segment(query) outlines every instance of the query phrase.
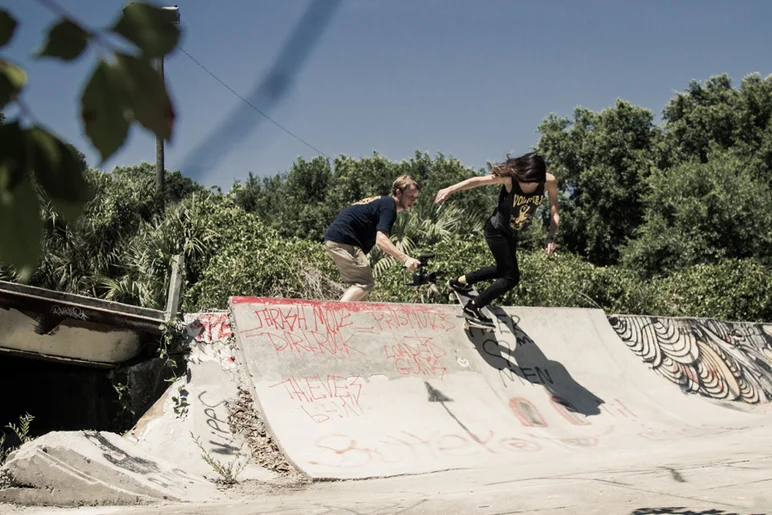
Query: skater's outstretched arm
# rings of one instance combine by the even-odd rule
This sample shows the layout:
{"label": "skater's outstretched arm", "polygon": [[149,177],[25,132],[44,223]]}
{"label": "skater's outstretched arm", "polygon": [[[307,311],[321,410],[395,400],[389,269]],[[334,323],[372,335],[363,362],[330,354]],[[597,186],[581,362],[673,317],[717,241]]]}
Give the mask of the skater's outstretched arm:
{"label": "skater's outstretched arm", "polygon": [[470,189],[481,186],[504,184],[508,181],[512,181],[509,177],[505,177],[493,175],[486,175],[488,176],[473,177],[457,183],[446,188],[439,190],[435,198],[435,204],[443,202],[453,193],[463,190]]}
{"label": "skater's outstretched arm", "polygon": [[547,172],[545,188],[549,198],[550,206],[550,228],[547,240],[546,251],[549,256],[553,253],[557,246],[556,240],[560,219],[558,200],[558,193],[557,180],[555,176]]}

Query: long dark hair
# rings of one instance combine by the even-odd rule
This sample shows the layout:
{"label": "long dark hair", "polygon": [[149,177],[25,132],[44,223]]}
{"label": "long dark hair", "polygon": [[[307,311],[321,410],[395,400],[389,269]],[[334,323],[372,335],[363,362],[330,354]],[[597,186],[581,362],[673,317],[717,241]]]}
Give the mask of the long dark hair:
{"label": "long dark hair", "polygon": [[538,182],[543,182],[546,178],[546,164],[542,156],[534,152],[530,152],[519,157],[511,157],[508,153],[506,161],[493,167],[491,171],[492,175],[503,177],[508,176],[519,182],[527,183]]}

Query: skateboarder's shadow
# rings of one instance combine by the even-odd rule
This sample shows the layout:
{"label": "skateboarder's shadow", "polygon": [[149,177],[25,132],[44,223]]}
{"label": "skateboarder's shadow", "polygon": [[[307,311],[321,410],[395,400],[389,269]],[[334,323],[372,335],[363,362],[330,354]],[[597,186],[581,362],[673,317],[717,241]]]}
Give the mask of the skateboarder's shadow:
{"label": "skateboarder's shadow", "polygon": [[599,406],[605,402],[573,379],[563,364],[548,359],[536,344],[503,309],[487,307],[491,313],[514,335],[499,341],[496,333],[471,327],[466,330],[466,334],[484,360],[492,367],[500,371],[502,381],[506,387],[513,382],[522,380],[543,386],[551,395],[553,401],[564,406],[568,410],[588,416],[601,414]]}

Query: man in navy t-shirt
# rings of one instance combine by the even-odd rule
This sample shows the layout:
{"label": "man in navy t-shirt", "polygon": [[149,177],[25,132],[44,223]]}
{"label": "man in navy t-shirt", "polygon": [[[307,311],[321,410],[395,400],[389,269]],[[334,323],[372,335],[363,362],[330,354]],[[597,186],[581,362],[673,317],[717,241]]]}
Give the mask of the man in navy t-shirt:
{"label": "man in navy t-shirt", "polygon": [[397,178],[392,185],[391,195],[377,196],[362,200],[343,209],[327,230],[324,237],[325,248],[339,269],[344,281],[349,287],[340,300],[345,301],[360,301],[367,297],[375,285],[367,255],[375,244],[384,252],[399,260],[410,270],[416,270],[421,262],[408,256],[391,243],[389,236],[398,212],[411,209],[420,193],[420,188],[412,177],[404,175]]}

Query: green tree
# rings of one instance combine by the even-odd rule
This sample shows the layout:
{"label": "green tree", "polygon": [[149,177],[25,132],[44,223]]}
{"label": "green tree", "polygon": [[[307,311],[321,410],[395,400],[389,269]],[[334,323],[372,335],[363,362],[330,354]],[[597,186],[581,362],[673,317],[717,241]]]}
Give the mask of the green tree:
{"label": "green tree", "polygon": [[685,92],[680,92],[665,106],[663,113],[666,146],[670,164],[677,164],[695,159],[705,163],[712,148],[731,150],[739,155],[754,159],[762,171],[767,174],[772,170],[772,85],[772,76],[762,79],[757,72],[744,78],[738,89],[733,89],[731,79],[725,74],[712,77],[703,84],[692,80]]}
{"label": "green tree", "polygon": [[[103,162],[122,147],[131,125],[135,122],[167,141],[173,135],[174,109],[163,82],[152,64],[153,60],[165,56],[176,47],[180,33],[172,16],[159,7],[139,1],[127,5],[114,23],[104,30],[85,27],[68,14],[62,16],[49,27],[46,41],[35,53],[37,57],[70,62],[80,57],[89,46],[97,46],[102,56],[96,63],[83,91],[80,101],[82,126],[86,135],[98,151]],[[60,216],[70,220],[78,219],[90,197],[81,161],[73,148],[34,119],[31,108],[21,98],[28,76],[21,67],[0,56],[0,110],[13,103],[19,106],[19,116],[0,125],[0,229],[0,261],[24,269],[26,277],[39,256],[43,225],[40,212],[48,205]],[[19,23],[7,10],[0,9],[0,48],[12,40]],[[127,45],[115,45],[104,36],[106,32],[122,37]],[[61,13],[62,9],[51,2],[45,2]]]}
{"label": "green tree", "polygon": [[254,213],[266,224],[283,236],[294,236],[316,241],[320,241],[330,221],[330,208],[327,201],[331,173],[329,162],[324,158],[319,156],[309,161],[299,158],[287,172],[259,179],[250,171],[244,185],[238,180],[232,187],[229,193],[238,205],[247,212]]}
{"label": "green tree", "polygon": [[297,237],[313,241],[321,241],[330,219],[330,211],[327,201],[332,175],[329,162],[320,155],[309,162],[302,158],[295,162],[282,182],[281,191],[281,202],[274,214],[278,216],[271,225],[282,235],[288,237]]}
{"label": "green tree", "polygon": [[618,262],[619,248],[643,221],[644,204],[642,199],[647,190],[647,179],[657,166],[660,131],[654,124],[652,112],[618,99],[615,106],[597,113],[584,108],[576,108],[573,120],[550,115],[538,128],[541,135],[537,148],[545,157],[551,172],[557,177],[560,191],[561,217],[560,243],[572,252],[576,252],[596,264],[605,265]]}
{"label": "green tree", "polygon": [[734,145],[738,124],[738,92],[732,88],[731,81],[727,74],[709,78],[704,86],[695,80],[691,80],[685,93],[680,92],[663,108],[663,119],[665,120],[666,140],[673,164],[696,158],[703,162],[707,161],[708,154],[712,142],[725,149]]}
{"label": "green tree", "polygon": [[330,184],[330,190],[327,197],[329,202],[332,217],[336,216],[339,211],[354,202],[373,196],[389,194],[392,183],[398,175],[394,163],[390,161],[384,156],[374,152],[373,155],[357,159],[342,155],[335,158],[334,171]]}
{"label": "green tree", "polygon": [[[163,217],[141,222],[131,237],[126,239],[122,247],[120,259],[114,266],[109,275],[103,275],[96,278],[100,289],[98,293],[106,299],[164,310],[169,281],[170,264],[173,257],[181,253],[184,257],[185,267],[182,271],[185,286],[190,287],[198,283],[210,260],[220,252],[233,232],[240,230],[235,215],[228,219],[232,226],[225,227],[219,214],[228,206],[234,213],[233,204],[227,205],[225,197],[218,193],[198,190],[175,204],[168,205]],[[255,258],[246,255],[245,259]]]}
{"label": "green tree", "polygon": [[740,86],[739,98],[736,104],[738,121],[735,138],[736,144],[744,155],[751,157],[758,157],[766,169],[767,173],[772,170],[772,121],[772,75],[762,79],[759,74],[755,73],[744,78]]}
{"label": "green tree", "polygon": [[[137,254],[146,254],[143,259],[168,259],[157,265],[168,274],[171,257],[179,252],[184,243],[184,230],[173,235],[181,244],[162,256],[156,252],[157,247],[151,238],[137,239],[138,235],[148,232],[150,227],[163,226],[167,217],[160,212],[154,199],[155,185],[155,171],[152,165],[145,163],[136,166],[116,167],[112,173],[83,169],[93,199],[85,205],[84,215],[74,220],[62,219],[48,201],[43,204],[44,233],[42,240],[43,254],[30,279],[31,284],[52,289],[91,295],[135,303],[141,296],[120,296],[107,290],[117,290],[117,283],[109,282],[121,278],[124,282],[122,289],[136,291],[139,281],[126,282],[127,267],[138,261]],[[175,171],[167,173],[166,204],[172,212],[169,216],[175,216],[174,206],[195,194],[209,194],[204,188]],[[8,279],[21,279],[10,268],[0,275]],[[188,222],[192,227],[200,221],[194,216]],[[151,274],[145,274],[150,283],[158,278]],[[141,305],[149,305],[142,300]]]}
{"label": "green tree", "polygon": [[[436,217],[440,215],[434,205],[434,198],[438,190],[471,177],[482,175],[486,172],[465,166],[456,158],[445,156],[441,151],[432,159],[426,152],[416,151],[413,158],[396,163],[395,177],[404,174],[410,175],[418,181],[422,189],[422,193],[417,202],[415,212],[421,213],[423,217]],[[460,192],[449,199],[448,205],[457,207],[476,219],[489,216],[496,204],[497,190],[493,188],[477,188]]]}
{"label": "green tree", "polygon": [[[201,193],[207,191],[202,185],[183,175],[178,170],[164,170],[164,205],[173,205],[195,193]],[[117,166],[111,171],[112,175],[124,182],[139,182],[148,183],[153,187],[157,179],[156,174],[156,165],[143,161],[139,165],[125,166]],[[157,215],[162,215],[158,211]]]}
{"label": "green tree", "polygon": [[276,215],[282,204],[282,174],[259,178],[250,171],[243,185],[239,180],[234,183],[229,193],[240,207],[247,212],[254,213],[267,224],[272,225],[279,220]]}
{"label": "green tree", "polygon": [[769,263],[772,250],[772,188],[759,177],[747,158],[742,158],[730,152],[716,148],[708,157],[707,162],[691,161],[657,173],[650,178],[650,189],[644,198],[646,203],[645,222],[636,233],[635,237],[623,249],[623,264],[643,277],[668,274],[699,264],[714,264],[726,259],[758,258]]}
{"label": "green tree", "polygon": [[[237,181],[229,193],[244,210],[255,213],[261,220],[284,236],[295,236],[320,242],[327,227],[341,210],[352,203],[368,197],[389,194],[392,182],[399,176],[405,174],[413,176],[420,184],[423,192],[413,212],[405,217],[419,222],[410,222],[412,226],[421,226],[427,218],[432,223],[438,223],[440,214],[433,205],[434,193],[441,188],[480,173],[461,165],[459,161],[440,154],[434,159],[424,153],[416,152],[415,157],[398,163],[392,162],[378,154],[358,159],[341,156],[335,160],[335,172],[331,170],[329,162],[320,156],[310,161],[300,159],[294,163],[288,172],[258,179],[251,171],[244,183]],[[496,191],[479,191],[462,192],[448,203],[470,215],[471,227],[493,209]],[[448,227],[447,216],[441,225]]]}
{"label": "green tree", "polygon": [[84,207],[84,215],[74,220],[62,219],[48,203],[44,204],[43,213],[45,231],[41,241],[44,252],[30,279],[32,285],[63,291],[99,296],[100,292],[98,285],[100,277],[109,277],[116,273],[121,264],[127,243],[137,232],[143,223],[150,220],[154,215],[153,184],[148,181],[134,181],[120,175],[109,174],[94,170],[87,170],[85,175],[92,198]]}
{"label": "green tree", "polygon": [[182,309],[192,311],[217,308],[227,308],[228,297],[235,295],[262,296],[278,296],[290,298],[337,298],[343,290],[335,282],[337,270],[319,243],[292,237],[286,238],[267,226],[252,213],[245,213],[229,196],[205,198],[203,208],[208,212],[198,227],[209,232],[209,237],[204,241],[205,257],[197,261],[197,277],[184,294]]}

